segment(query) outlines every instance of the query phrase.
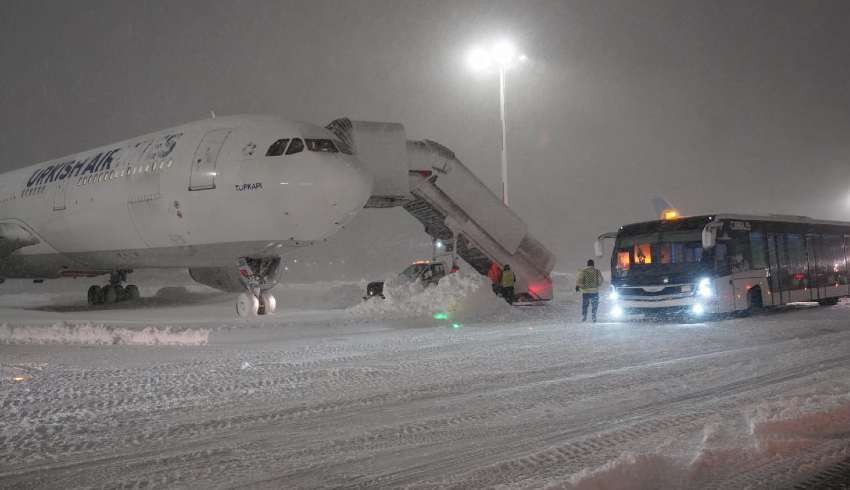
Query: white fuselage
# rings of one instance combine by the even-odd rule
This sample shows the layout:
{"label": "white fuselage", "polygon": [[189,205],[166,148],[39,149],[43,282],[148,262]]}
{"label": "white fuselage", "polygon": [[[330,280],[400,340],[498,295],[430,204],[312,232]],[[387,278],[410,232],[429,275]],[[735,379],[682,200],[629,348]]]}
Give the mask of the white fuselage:
{"label": "white fuselage", "polygon": [[322,127],[265,116],[230,116],[199,121],[64,157],[0,175],[0,227],[5,223],[33,234],[39,243],[22,247],[4,257],[0,252],[0,278],[21,277],[43,278],[91,274],[146,267],[236,266],[237,258],[284,255],[286,251],[328,238],[349,222],[369,199],[373,180],[354,156],[340,152],[312,151],[306,147],[289,155],[265,156],[271,145],[281,139],[333,140],[336,136]]}

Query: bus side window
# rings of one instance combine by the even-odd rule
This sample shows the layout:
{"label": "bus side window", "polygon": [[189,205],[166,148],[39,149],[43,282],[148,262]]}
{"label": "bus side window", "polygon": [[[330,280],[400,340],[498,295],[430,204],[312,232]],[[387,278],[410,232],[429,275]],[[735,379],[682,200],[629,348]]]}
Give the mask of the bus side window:
{"label": "bus side window", "polygon": [[781,248],[780,261],[783,273],[782,283],[784,289],[803,289],[808,287],[807,270],[807,257],[805,243],[802,236],[798,234],[784,234],[784,255]]}
{"label": "bus side window", "polygon": [[753,269],[763,269],[767,268],[766,249],[764,236],[761,231],[752,231],[750,235],[750,245],[751,263]]}
{"label": "bus side window", "polygon": [[844,258],[844,248],[843,237],[839,235],[822,235],[821,248],[818,260],[819,279],[820,278],[819,286],[824,287],[844,285],[847,284],[846,264]]}
{"label": "bus side window", "polygon": [[730,231],[724,233],[723,237],[718,239],[715,254],[715,262],[718,274],[724,275],[727,274],[746,271],[750,269],[750,247],[749,232],[743,231]]}

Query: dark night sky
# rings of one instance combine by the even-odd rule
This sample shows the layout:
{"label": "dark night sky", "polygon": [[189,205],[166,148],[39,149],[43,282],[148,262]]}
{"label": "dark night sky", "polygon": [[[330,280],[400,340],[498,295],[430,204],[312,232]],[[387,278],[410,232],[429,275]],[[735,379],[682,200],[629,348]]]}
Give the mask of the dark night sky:
{"label": "dark night sky", "polygon": [[0,170],[13,169],[120,139],[217,114],[271,113],[322,124],[339,117],[404,122],[412,139],[429,138],[447,145],[495,191],[499,186],[498,79],[477,77],[464,67],[465,50],[474,42],[506,33],[531,57],[530,62],[508,76],[508,140],[512,204],[538,237],[563,259],[559,268],[569,268],[592,251],[592,238],[623,223],[654,218],[650,196],[661,193],[689,214],[718,211],[802,214],[850,221],[850,3],[844,1],[660,1],[468,2],[442,1],[227,2],[4,1],[0,6]]}

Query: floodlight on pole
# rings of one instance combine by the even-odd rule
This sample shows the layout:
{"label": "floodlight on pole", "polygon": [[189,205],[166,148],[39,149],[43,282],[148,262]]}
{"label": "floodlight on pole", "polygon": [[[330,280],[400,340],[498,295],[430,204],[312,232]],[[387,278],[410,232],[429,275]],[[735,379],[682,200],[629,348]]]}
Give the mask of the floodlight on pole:
{"label": "floodlight on pole", "polygon": [[505,91],[505,76],[507,71],[526,61],[527,57],[519,51],[511,41],[504,39],[493,42],[488,47],[480,46],[472,47],[467,56],[467,63],[472,70],[479,73],[486,73],[496,70],[499,75],[499,84],[501,135],[501,162],[502,196],[504,204],[508,205],[507,153],[506,140]]}

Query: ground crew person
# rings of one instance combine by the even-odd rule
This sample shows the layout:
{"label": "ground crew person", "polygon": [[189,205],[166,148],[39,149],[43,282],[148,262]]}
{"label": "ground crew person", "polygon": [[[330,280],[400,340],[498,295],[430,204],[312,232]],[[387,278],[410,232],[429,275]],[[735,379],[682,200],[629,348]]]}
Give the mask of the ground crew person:
{"label": "ground crew person", "polygon": [[600,271],[594,267],[594,260],[587,260],[587,266],[578,272],[575,290],[582,293],[582,322],[587,321],[587,314],[588,306],[592,304],[592,322],[597,322],[597,313],[599,301],[599,287],[603,284],[604,280]]}
{"label": "ground crew person", "polygon": [[503,297],[509,304],[513,304],[514,300],[514,295],[515,275],[508,264],[506,264],[501,275],[501,279],[500,283]]}
{"label": "ground crew person", "polygon": [[501,290],[500,286],[502,270],[501,269],[496,262],[492,262],[487,274],[492,283],[492,290],[497,296],[501,296]]}

